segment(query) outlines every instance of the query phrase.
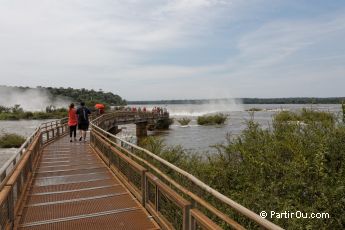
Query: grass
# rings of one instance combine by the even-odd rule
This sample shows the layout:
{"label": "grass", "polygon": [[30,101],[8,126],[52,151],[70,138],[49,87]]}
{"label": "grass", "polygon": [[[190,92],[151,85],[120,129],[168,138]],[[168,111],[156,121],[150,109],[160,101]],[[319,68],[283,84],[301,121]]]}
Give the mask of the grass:
{"label": "grass", "polygon": [[25,111],[18,105],[13,106],[15,107],[8,107],[0,106],[0,120],[19,120],[23,119],[32,120],[53,119],[58,119],[63,118],[67,116],[67,109],[63,108],[56,109],[48,106],[46,109],[46,112],[35,112]]}
{"label": "grass", "polygon": [[257,108],[253,107],[253,108],[248,109],[245,111],[252,112],[262,111],[262,109],[261,108]]}
{"label": "grass", "polygon": [[180,124],[180,125],[185,126],[189,124],[191,120],[192,119],[186,118],[181,118],[177,120]]}
{"label": "grass", "polygon": [[5,135],[0,136],[0,148],[18,148],[25,142],[25,138],[19,135],[10,133],[3,134]]}
{"label": "grass", "polygon": [[21,113],[0,113],[0,120],[19,120],[23,119],[28,120],[33,120],[52,119],[58,119],[63,118],[67,116],[67,112],[54,112],[50,113],[42,112],[23,112]]}
{"label": "grass", "polygon": [[224,124],[227,119],[227,115],[221,113],[217,113],[219,114],[209,115],[199,116],[197,119],[197,124],[202,125],[217,125]]}
{"label": "grass", "polygon": [[282,122],[280,123],[293,122],[302,122],[306,124],[316,123],[326,125],[331,124],[335,124],[336,119],[334,115],[330,113],[322,111],[316,111],[311,109],[307,109],[303,108],[301,112],[297,112],[283,111],[279,113],[275,116],[275,121]]}
{"label": "grass", "polygon": [[[294,229],[342,229],[345,224],[345,217],[342,213],[345,209],[345,126],[337,121],[331,113],[309,110],[304,110],[297,113],[282,111],[273,118],[273,126],[269,129],[265,129],[252,120],[248,121],[245,130],[237,137],[228,137],[227,143],[214,146],[218,153],[201,157],[197,157],[203,154],[193,154],[178,146],[165,146],[161,140],[156,140],[151,137],[143,143],[144,147],[199,178],[215,189],[239,203],[257,213],[263,210],[270,210],[278,212],[288,211],[293,212],[300,211],[304,213],[318,213],[325,212],[331,215],[329,219],[267,218],[271,221],[285,228]],[[207,197],[203,197],[215,205],[249,229],[256,229],[255,225],[247,219],[237,215],[232,211],[220,205],[214,200]],[[161,170],[174,177],[174,173],[161,167]],[[222,222],[217,222],[225,229],[231,229]],[[306,125],[285,121],[303,121]],[[177,176],[175,180],[181,180]]]}
{"label": "grass", "polygon": [[171,118],[166,119],[158,120],[155,125],[155,129],[163,130],[165,129],[169,129],[169,126],[173,124],[174,120]]}
{"label": "grass", "polygon": [[341,104],[341,110],[343,113],[343,123],[345,123],[345,103],[344,100]]}

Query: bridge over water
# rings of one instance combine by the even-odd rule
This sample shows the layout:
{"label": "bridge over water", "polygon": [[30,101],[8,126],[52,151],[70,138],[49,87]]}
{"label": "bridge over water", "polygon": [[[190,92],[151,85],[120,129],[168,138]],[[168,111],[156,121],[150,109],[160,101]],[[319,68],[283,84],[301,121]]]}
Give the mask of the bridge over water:
{"label": "bridge over water", "polygon": [[148,126],[154,126],[169,119],[168,115],[160,115],[148,113],[131,113],[117,112],[96,117],[91,123],[91,129],[88,143],[70,143],[67,136],[68,128],[66,119],[45,123],[38,127],[22,146],[16,155],[11,158],[0,170],[0,229],[146,229],[246,229],[240,224],[244,219],[250,228],[282,229],[216,191],[190,174],[150,152],[138,146],[120,139],[109,131],[117,132],[117,125],[131,123],[135,123],[137,127],[137,136],[144,136]]}

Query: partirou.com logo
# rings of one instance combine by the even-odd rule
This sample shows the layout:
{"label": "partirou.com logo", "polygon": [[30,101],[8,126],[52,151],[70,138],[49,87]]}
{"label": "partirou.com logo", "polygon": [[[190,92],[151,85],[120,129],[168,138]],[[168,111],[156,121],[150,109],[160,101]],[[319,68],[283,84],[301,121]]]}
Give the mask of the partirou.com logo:
{"label": "partirou.com logo", "polygon": [[287,219],[291,218],[306,219],[326,219],[330,218],[330,217],[329,213],[310,213],[299,211],[294,212],[286,211],[281,212],[271,211],[261,211],[259,215],[263,218],[278,219]]}

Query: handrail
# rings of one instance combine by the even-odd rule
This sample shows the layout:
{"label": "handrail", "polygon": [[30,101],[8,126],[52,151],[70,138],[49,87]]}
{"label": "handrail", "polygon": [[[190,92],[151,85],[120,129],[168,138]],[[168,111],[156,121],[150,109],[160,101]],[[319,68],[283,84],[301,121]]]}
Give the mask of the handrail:
{"label": "handrail", "polygon": [[247,217],[255,222],[261,226],[268,229],[282,229],[282,228],[267,220],[261,217],[257,214],[241,205],[212,188],[194,176],[176,166],[165,160],[161,158],[155,154],[147,150],[129,142],[122,139],[98,127],[97,123],[107,116],[103,115],[91,122],[91,126],[95,129],[100,131],[113,138],[125,144],[146,154],[156,160],[160,163],[184,176],[208,193],[216,198],[222,202],[228,205],[239,213]]}
{"label": "handrail", "polygon": [[[31,143],[32,140],[34,136],[35,136],[39,129],[39,127],[35,129],[35,130],[25,141],[16,152],[11,158],[7,160],[3,166],[1,166],[0,171],[0,176],[8,168],[13,160],[17,158],[17,156],[22,154],[23,150],[25,150],[25,146],[26,148],[28,144]],[[0,180],[0,184],[2,180],[2,178],[1,177]]]}
{"label": "handrail", "polygon": [[42,147],[59,137],[67,133],[67,121],[65,118],[60,120],[55,120],[43,123],[30,135],[19,149],[16,154],[9,159],[1,168],[0,175],[0,229],[13,229],[16,215],[17,215],[28,186],[33,174],[33,169],[37,166],[38,160],[42,151]]}
{"label": "handrail", "polygon": [[48,122],[41,123],[34,131],[25,141],[16,152],[16,153],[7,160],[4,165],[1,166],[0,171],[0,189],[3,185],[2,181],[3,182],[7,176],[11,174],[15,167],[19,162],[23,154],[27,148],[32,142],[39,132],[40,132],[45,129],[46,131],[48,127],[54,128],[52,127],[56,127],[59,125],[63,124],[66,119],[67,118],[62,118],[64,119],[50,121]]}

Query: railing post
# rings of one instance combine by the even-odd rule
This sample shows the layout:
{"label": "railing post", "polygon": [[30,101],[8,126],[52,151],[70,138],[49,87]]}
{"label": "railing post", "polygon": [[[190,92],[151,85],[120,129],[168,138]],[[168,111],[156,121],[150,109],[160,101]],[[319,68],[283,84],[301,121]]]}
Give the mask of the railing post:
{"label": "railing post", "polygon": [[159,208],[159,189],[157,185],[155,187],[155,192],[156,196],[155,199],[156,207],[155,205],[155,210],[158,214]]}
{"label": "railing post", "polygon": [[7,199],[8,205],[8,214],[9,220],[11,224],[10,230],[11,229],[13,229],[14,221],[14,199],[13,188],[12,186],[10,193],[10,194]]}
{"label": "railing post", "polygon": [[141,177],[141,182],[142,200],[141,202],[144,207],[145,207],[146,187],[146,173],[147,172],[143,171]]}
{"label": "railing post", "polygon": [[28,167],[30,172],[34,171],[33,170],[33,166],[32,168],[33,164],[33,153],[31,150],[29,157]]}
{"label": "railing post", "polygon": [[190,228],[190,210],[191,206],[190,205],[186,205],[183,210],[183,229],[185,230],[189,230]]}
{"label": "railing post", "polygon": [[2,182],[6,177],[6,170],[4,170],[2,174],[0,176],[0,182]]}

